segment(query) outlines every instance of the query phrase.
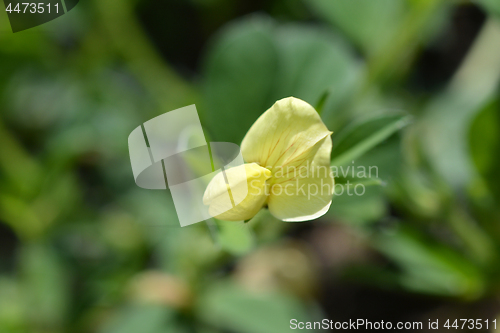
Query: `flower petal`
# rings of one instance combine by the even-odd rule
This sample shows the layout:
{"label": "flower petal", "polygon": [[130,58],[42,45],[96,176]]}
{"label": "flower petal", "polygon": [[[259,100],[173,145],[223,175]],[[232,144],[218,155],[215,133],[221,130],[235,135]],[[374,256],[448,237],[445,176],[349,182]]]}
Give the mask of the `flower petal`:
{"label": "flower petal", "polygon": [[246,162],[255,162],[271,170],[278,166],[295,165],[302,163],[306,160],[312,161],[319,148],[316,144],[331,134],[313,107],[304,101],[293,97],[289,97],[278,101],[274,105],[258,118],[242,141],[242,155]]}
{"label": "flower petal", "polygon": [[332,144],[330,135],[316,144],[320,146],[309,167],[302,166],[292,171],[288,171],[284,176],[274,179],[269,192],[268,207],[272,215],[279,219],[286,221],[295,222],[311,220],[319,217],[325,214],[330,207],[334,190],[334,181],[330,166],[330,155]]}
{"label": "flower petal", "polygon": [[[267,200],[266,182],[271,176],[270,170],[261,167],[255,163],[249,163],[226,170],[216,175],[208,185],[203,198],[204,205],[209,205],[209,214],[212,216],[222,220],[235,221],[246,220],[255,216]],[[231,198],[231,203],[227,199],[227,194],[228,190]]]}

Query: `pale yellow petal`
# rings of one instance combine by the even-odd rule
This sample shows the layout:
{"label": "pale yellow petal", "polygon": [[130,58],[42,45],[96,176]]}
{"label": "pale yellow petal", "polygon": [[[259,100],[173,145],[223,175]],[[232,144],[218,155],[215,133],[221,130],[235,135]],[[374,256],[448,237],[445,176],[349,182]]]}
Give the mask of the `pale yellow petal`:
{"label": "pale yellow petal", "polygon": [[316,154],[313,159],[312,164],[314,166],[319,166],[326,167],[330,168],[331,164],[332,139],[329,135],[328,138],[324,140],[322,144],[318,150],[317,149]]}
{"label": "pale yellow petal", "polygon": [[269,109],[257,119],[243,140],[242,145],[242,153],[246,162],[255,162],[273,171],[276,167],[283,166],[304,164],[308,161],[311,162],[320,146],[316,144],[332,134],[323,123],[315,109],[304,101],[293,97],[289,97],[278,101]]}
{"label": "pale yellow petal", "polygon": [[[225,171],[225,175],[221,172],[214,177],[207,187],[203,199],[204,204],[209,206],[209,214],[212,216],[222,220],[234,221],[247,220],[253,217],[262,207],[267,200],[266,182],[271,176],[271,172],[267,169],[261,167],[255,163],[251,163],[231,168]],[[228,190],[230,194],[231,202],[226,201]]]}
{"label": "pale yellow petal", "polygon": [[317,218],[325,214],[328,210],[331,204],[334,190],[334,181],[330,166],[330,156],[332,144],[330,135],[318,143],[319,147],[310,166],[306,167],[301,166],[279,177],[273,177],[273,181],[269,192],[268,205],[271,214],[277,218],[286,221],[305,221]]}

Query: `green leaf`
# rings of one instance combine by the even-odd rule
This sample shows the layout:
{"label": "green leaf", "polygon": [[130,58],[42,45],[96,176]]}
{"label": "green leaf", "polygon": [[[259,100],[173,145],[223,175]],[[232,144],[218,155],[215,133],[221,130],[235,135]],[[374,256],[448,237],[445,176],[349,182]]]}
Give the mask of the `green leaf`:
{"label": "green leaf", "polygon": [[[386,215],[387,207],[386,209],[387,204],[381,192],[381,187],[375,186],[370,186],[365,188],[365,190],[363,194],[359,196],[354,193],[354,189],[349,188],[349,193],[346,187],[342,188],[336,187],[331,208],[327,214],[334,219],[347,222],[350,224],[364,224],[378,221]],[[358,193],[362,192],[358,189]]]}
{"label": "green leaf", "polygon": [[[335,176],[336,183],[334,200],[332,204],[331,215],[336,218],[351,223],[369,223],[379,221],[387,212],[387,200],[385,196],[386,189],[385,184],[393,182],[394,175],[398,174],[401,166],[401,141],[399,136],[393,135],[392,136],[369,151],[359,158],[354,162],[343,165],[332,165],[331,168]],[[351,183],[362,182],[368,182],[361,187],[344,186],[348,179]]]}
{"label": "green leaf", "polygon": [[323,102],[322,109],[322,117],[327,124],[333,123],[334,112],[337,106],[353,93],[361,73],[361,66],[355,58],[351,49],[336,36],[329,31],[317,28],[294,24],[290,24],[279,27],[276,31],[275,36],[280,58],[280,64],[275,86],[274,99],[278,100],[284,97],[293,96],[306,101],[315,107]]}
{"label": "green leaf", "polygon": [[68,314],[69,296],[69,287],[67,273],[64,268],[62,262],[54,250],[43,244],[31,244],[26,246],[22,249],[21,256],[22,290],[26,293],[28,305],[27,306],[28,312],[32,322],[41,327],[62,327],[65,319]]}
{"label": "green leaf", "polygon": [[245,133],[262,112],[271,106],[270,94],[276,73],[278,62],[278,57],[273,38],[273,22],[268,19],[253,17],[242,22],[228,26],[222,33],[211,49],[206,60],[204,90],[206,109],[202,114],[205,127],[209,129],[211,138],[215,141],[223,141],[240,143]]}
{"label": "green leaf", "polygon": [[26,308],[25,299],[22,286],[19,281],[13,278],[8,277],[4,276],[0,277],[0,331],[5,332],[25,332],[29,331],[29,322],[26,317]]}
{"label": "green leaf", "polygon": [[337,177],[339,178],[335,178],[335,184],[338,185],[345,185],[351,187],[355,187],[356,185],[371,186],[385,186],[385,182],[378,178],[361,178],[341,177]]}
{"label": "green leaf", "polygon": [[20,143],[16,140],[14,136],[3,123],[0,118],[0,142],[2,142],[2,148],[0,151],[0,172],[5,175],[6,183],[11,190],[22,198],[31,198],[39,189],[40,181],[43,170],[36,160],[25,151]]}
{"label": "green leaf", "polygon": [[338,27],[351,39],[367,53],[372,53],[378,51],[388,44],[398,31],[398,27],[404,18],[405,10],[405,2],[398,0],[380,0],[376,1],[368,0],[355,0],[343,1],[321,0],[308,0],[307,3],[322,17],[334,26]]}
{"label": "green leaf", "polygon": [[221,34],[209,52],[206,60],[204,89],[205,105],[201,108],[203,125],[208,129],[212,138],[217,141],[226,141],[240,143],[245,134],[258,117],[276,101],[286,97],[293,96],[304,100],[312,105],[316,105],[326,93],[323,116],[327,123],[333,123],[334,111],[338,104],[353,93],[361,68],[348,46],[324,29],[293,24],[279,25],[270,19],[263,17],[252,17],[228,26]]}
{"label": "green leaf", "polygon": [[102,333],[137,333],[135,332],[152,333],[185,332],[178,324],[173,321],[175,312],[166,307],[157,305],[132,305],[120,309],[103,327],[100,331]]}
{"label": "green leaf", "polygon": [[499,18],[500,16],[500,2],[497,0],[476,0],[475,2],[486,9],[488,11],[492,14],[497,15]]}
{"label": "green leaf", "polygon": [[243,333],[272,333],[291,332],[290,325],[290,319],[296,319],[299,321],[308,321],[308,315],[305,309],[298,300],[289,295],[268,292],[259,294],[245,290],[230,283],[223,283],[213,287],[203,295],[198,305],[197,312],[200,317],[205,321],[216,327],[227,330]]}
{"label": "green leaf", "polygon": [[241,255],[246,253],[250,251],[253,247],[255,243],[254,238],[252,231],[248,225],[240,222],[226,221],[217,220],[217,224],[219,228],[219,232],[217,238],[219,245],[225,250],[235,255]]}
{"label": "green leaf", "polygon": [[410,229],[400,229],[389,233],[381,234],[374,238],[374,244],[376,248],[399,265],[403,271],[399,277],[399,282],[402,287],[413,291],[445,296],[459,296],[473,299],[479,297],[484,290],[484,280],[477,268],[464,258],[446,246],[432,242]]}
{"label": "green leaf", "polygon": [[500,80],[500,49],[500,27],[496,20],[492,18],[486,21],[470,50],[445,91],[432,99],[419,118],[419,123],[416,127],[419,133],[419,140],[432,168],[450,185],[454,188],[462,190],[469,185],[473,178],[474,172],[469,153],[467,149],[468,130],[472,119],[489,103],[495,98]]}
{"label": "green leaf", "polygon": [[333,138],[332,159],[332,165],[337,166],[345,165],[355,159],[360,157],[399,130],[409,124],[410,117],[405,115],[385,115],[356,123],[350,126]]}
{"label": "green leaf", "polygon": [[500,164],[500,156],[498,153],[500,150],[500,106],[498,102],[494,102],[487,105],[477,116],[473,121],[470,128],[469,137],[469,144],[471,157],[476,168],[486,181],[484,182],[499,203],[500,201],[500,175],[497,168]]}

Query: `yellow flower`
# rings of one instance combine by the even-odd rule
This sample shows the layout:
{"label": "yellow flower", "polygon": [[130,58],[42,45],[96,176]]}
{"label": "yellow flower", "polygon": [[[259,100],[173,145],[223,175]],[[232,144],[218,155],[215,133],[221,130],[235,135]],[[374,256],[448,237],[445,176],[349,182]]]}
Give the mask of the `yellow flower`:
{"label": "yellow flower", "polygon": [[[330,168],[330,156],[332,147],[331,134],[313,107],[300,99],[289,97],[278,101],[257,119],[242,141],[241,150],[246,164],[228,169],[215,176],[208,185],[203,198],[204,204],[209,206],[210,215],[222,220],[238,221],[251,219],[262,208],[267,206],[271,214],[277,218],[286,221],[304,221],[314,219],[326,213],[330,206],[333,194],[334,181]],[[231,204],[226,200],[228,191],[231,198]]]}

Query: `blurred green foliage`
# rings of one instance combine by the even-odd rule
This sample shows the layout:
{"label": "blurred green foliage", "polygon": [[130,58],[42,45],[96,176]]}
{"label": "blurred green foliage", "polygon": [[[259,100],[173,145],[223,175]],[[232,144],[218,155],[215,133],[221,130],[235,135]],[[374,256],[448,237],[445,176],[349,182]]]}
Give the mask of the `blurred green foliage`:
{"label": "blurred green foliage", "polygon": [[[84,0],[67,15],[39,27],[13,34],[3,13],[0,22],[0,332],[121,332],[218,332],[269,333],[289,331],[289,319],[307,320],[363,318],[377,307],[384,309],[388,302],[370,307],[367,294],[360,305],[331,286],[368,286],[387,295],[403,294],[407,303],[399,304],[400,314],[390,313],[374,320],[398,320],[409,315],[428,321],[433,305],[452,304],[447,316],[478,316],[466,306],[497,299],[500,286],[500,160],[500,6],[497,0],[480,0],[468,3],[439,0],[319,0],[252,2],[232,2],[228,0],[152,1]],[[129,161],[126,137],[138,124],[165,112],[196,102],[208,139],[239,143],[252,123],[276,100],[291,95],[315,105],[333,134],[332,166],[378,168],[373,180],[346,173],[336,179],[337,184],[365,184],[366,192],[361,196],[344,194],[335,196],[330,212],[319,220],[300,224],[279,222],[264,210],[248,223],[242,224],[214,220],[180,229],[169,191],[148,191],[135,186]],[[433,303],[416,314],[409,303],[419,303],[423,298]],[[489,307],[488,316],[499,316],[497,303]]]}

